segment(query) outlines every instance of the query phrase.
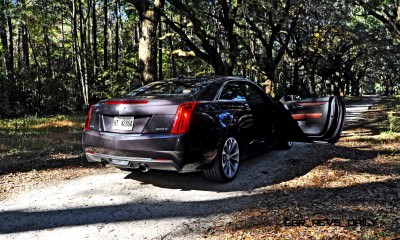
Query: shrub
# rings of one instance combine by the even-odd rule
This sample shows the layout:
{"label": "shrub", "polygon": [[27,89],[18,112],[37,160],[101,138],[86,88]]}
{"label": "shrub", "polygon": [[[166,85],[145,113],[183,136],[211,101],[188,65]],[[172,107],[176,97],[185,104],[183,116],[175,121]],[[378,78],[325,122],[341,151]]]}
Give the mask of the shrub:
{"label": "shrub", "polygon": [[400,112],[390,112],[388,113],[389,125],[389,130],[393,132],[400,132]]}

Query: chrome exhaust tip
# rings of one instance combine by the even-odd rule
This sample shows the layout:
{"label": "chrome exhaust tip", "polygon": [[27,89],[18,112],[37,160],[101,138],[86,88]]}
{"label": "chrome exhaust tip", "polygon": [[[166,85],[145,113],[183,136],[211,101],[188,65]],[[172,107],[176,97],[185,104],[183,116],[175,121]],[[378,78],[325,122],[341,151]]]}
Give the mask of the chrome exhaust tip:
{"label": "chrome exhaust tip", "polygon": [[145,164],[141,163],[139,165],[139,171],[142,171],[140,172],[145,173],[149,171],[149,167]]}
{"label": "chrome exhaust tip", "polygon": [[110,160],[106,159],[101,159],[101,163],[103,167],[104,165],[104,167],[108,165],[109,163],[110,165]]}

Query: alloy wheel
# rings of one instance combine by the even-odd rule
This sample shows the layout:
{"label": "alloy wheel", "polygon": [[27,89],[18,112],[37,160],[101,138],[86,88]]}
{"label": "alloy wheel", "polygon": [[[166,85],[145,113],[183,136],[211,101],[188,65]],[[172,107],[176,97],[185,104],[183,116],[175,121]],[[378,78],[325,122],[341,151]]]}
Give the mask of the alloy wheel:
{"label": "alloy wheel", "polygon": [[238,170],[239,166],[240,153],[239,152],[239,146],[237,142],[234,138],[228,138],[225,142],[222,151],[222,169],[224,173],[224,175],[228,178],[233,178],[236,174]]}

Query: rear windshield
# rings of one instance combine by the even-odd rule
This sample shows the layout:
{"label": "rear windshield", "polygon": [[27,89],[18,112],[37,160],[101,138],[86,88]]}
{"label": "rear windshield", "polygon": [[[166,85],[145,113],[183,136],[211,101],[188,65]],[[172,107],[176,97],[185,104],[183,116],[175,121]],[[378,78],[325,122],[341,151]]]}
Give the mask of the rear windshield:
{"label": "rear windshield", "polygon": [[155,82],[142,87],[137,89],[133,91],[128,94],[130,96],[160,96],[158,95],[167,96],[192,96],[199,92],[203,88],[205,87],[210,83],[202,81],[200,82],[190,81],[167,81],[163,82]]}

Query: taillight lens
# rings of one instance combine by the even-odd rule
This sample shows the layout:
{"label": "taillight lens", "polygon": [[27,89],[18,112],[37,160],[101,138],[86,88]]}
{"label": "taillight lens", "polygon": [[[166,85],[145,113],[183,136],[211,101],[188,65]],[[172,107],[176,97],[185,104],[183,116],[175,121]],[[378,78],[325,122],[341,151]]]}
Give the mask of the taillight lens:
{"label": "taillight lens", "polygon": [[193,110],[197,106],[198,102],[185,102],[187,103],[180,104],[177,111],[173,125],[171,132],[173,134],[180,134],[184,133],[188,131],[190,127],[190,122]]}
{"label": "taillight lens", "polygon": [[89,130],[90,126],[91,116],[92,114],[93,104],[90,108],[86,118],[86,122],[85,123],[84,128],[85,132],[87,130]]}

